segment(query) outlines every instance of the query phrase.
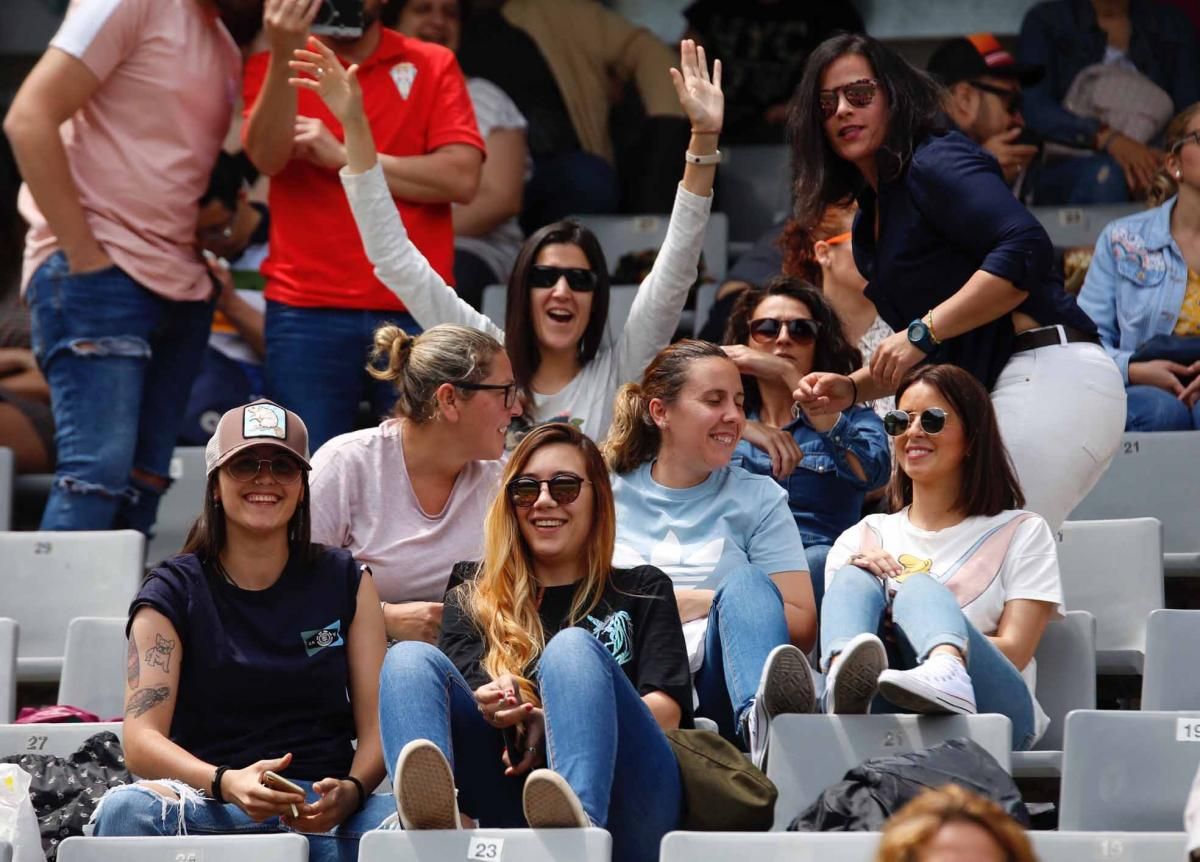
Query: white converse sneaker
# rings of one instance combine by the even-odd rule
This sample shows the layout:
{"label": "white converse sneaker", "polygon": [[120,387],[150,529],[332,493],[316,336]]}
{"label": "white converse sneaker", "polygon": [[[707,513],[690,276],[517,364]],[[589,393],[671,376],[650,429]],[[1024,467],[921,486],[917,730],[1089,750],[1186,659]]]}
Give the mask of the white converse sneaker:
{"label": "white converse sneaker", "polygon": [[746,716],[744,730],[752,761],[761,770],[765,765],[770,721],[777,715],[788,713],[812,713],[815,705],[814,683],[806,657],[797,647],[788,644],[775,647],[769,654],[763,668],[756,694]]}
{"label": "white converse sneaker", "polygon": [[394,776],[393,790],[396,800],[400,823],[405,830],[443,830],[460,828],[456,791],[452,771],[445,757],[433,742],[425,739],[417,739],[406,744],[398,756]]}
{"label": "white converse sneaker", "polygon": [[975,714],[977,710],[973,685],[962,661],[947,654],[934,654],[918,667],[908,670],[885,670],[878,678],[880,693],[893,704],[920,713],[942,713]]}
{"label": "white converse sneaker", "polygon": [[564,778],[550,769],[540,768],[530,772],[523,789],[523,809],[528,826],[533,829],[556,828],[587,828],[592,825],[576,794]]}
{"label": "white converse sneaker", "polygon": [[871,703],[878,688],[880,676],[888,667],[886,648],[874,633],[863,633],[852,638],[838,655],[826,679],[825,700],[825,711],[832,715],[865,714],[869,712]]}

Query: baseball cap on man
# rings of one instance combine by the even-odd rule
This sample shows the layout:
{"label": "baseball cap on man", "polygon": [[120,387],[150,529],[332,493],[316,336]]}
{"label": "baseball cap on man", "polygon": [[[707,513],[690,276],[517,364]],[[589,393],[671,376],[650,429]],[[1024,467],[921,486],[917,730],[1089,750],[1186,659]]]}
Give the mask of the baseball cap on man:
{"label": "baseball cap on man", "polygon": [[960,82],[987,76],[1016,79],[1022,86],[1030,86],[1039,82],[1045,74],[1044,66],[1017,63],[1015,59],[991,33],[976,33],[946,41],[935,50],[927,65],[927,71],[947,87]]}
{"label": "baseball cap on man", "polygon": [[306,469],[310,469],[307,428],[298,415],[266,398],[226,411],[205,448],[206,475],[210,475],[239,451],[256,446],[270,446],[282,449],[296,456]]}

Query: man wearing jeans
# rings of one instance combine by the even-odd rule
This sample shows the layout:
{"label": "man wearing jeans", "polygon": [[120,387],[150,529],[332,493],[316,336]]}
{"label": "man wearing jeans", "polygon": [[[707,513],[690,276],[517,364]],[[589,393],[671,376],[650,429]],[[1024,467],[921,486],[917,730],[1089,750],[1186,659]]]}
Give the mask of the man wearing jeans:
{"label": "man wearing jeans", "polygon": [[[346,163],[341,127],[316,94],[288,86],[294,49],[303,47],[318,6],[306,0],[265,0],[264,33],[270,50],[251,56],[246,65],[243,97],[247,118],[243,133],[245,151],[261,171],[270,176],[270,253],[262,268],[266,281],[266,375],[269,395],[304,418],[314,451],[329,438],[352,430],[359,402],[369,400],[377,417],[389,412],[395,398],[391,384],[371,379],[365,370],[376,327],[389,320],[415,333],[417,326],[396,297],[374,276],[337,174]],[[365,106],[387,180],[412,241],[446,281],[453,282],[453,230],[450,202],[470,202],[477,189],[484,150],[462,74],[450,50],[384,29],[378,19],[383,0],[363,0],[363,35],[353,39],[326,39],[345,64],[356,63]]]}
{"label": "man wearing jeans", "polygon": [[129,527],[150,533],[161,493],[167,486],[170,460],[191,385],[202,358],[212,315],[212,283],[195,247],[197,207],[231,118],[240,66],[240,52],[219,17],[254,4],[249,0],[77,0],[50,46],[18,91],[4,125],[25,182],[18,204],[30,227],[25,250],[24,295],[31,308],[34,350],[50,385],[56,429],[57,476],[40,526],[50,531]]}

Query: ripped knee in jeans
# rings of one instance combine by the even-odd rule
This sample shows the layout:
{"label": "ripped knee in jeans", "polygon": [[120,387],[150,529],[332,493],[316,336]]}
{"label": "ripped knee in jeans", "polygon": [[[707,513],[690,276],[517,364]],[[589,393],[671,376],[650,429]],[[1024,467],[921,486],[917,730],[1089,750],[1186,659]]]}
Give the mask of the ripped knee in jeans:
{"label": "ripped knee in jeans", "polygon": [[148,358],[152,355],[150,345],[145,339],[135,336],[104,336],[95,338],[79,338],[70,340],[66,345],[74,355],[81,357],[107,357]]}
{"label": "ripped knee in jeans", "polygon": [[[124,804],[132,804],[131,796],[149,797],[159,802],[159,815],[161,826],[165,830],[169,813],[190,802],[194,805],[199,805],[205,801],[198,791],[185,783],[174,779],[161,779],[151,781],[143,780],[109,789],[96,805],[88,824],[94,826],[104,810],[110,806],[120,806]],[[176,818],[175,834],[182,835],[186,834],[186,821],[181,812]]]}

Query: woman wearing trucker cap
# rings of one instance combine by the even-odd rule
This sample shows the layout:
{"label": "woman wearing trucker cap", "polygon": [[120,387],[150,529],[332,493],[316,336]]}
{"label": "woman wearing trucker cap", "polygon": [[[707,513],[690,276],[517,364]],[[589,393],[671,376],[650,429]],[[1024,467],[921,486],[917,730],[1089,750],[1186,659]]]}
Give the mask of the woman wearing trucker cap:
{"label": "woman wearing trucker cap", "polygon": [[[385,648],[383,619],[374,585],[347,552],[310,543],[308,434],[299,416],[265,399],[225,413],[206,449],[208,481],[203,509],[181,553],[150,572],[130,608],[126,676],[124,743],[128,769],[145,780],[109,791],[92,814],[97,836],[299,832],[308,835],[313,860],[355,859],[359,837],[395,810],[390,797],[368,795],[385,775],[377,714],[378,681]],[[272,773],[280,773],[304,793],[289,790]]]}

